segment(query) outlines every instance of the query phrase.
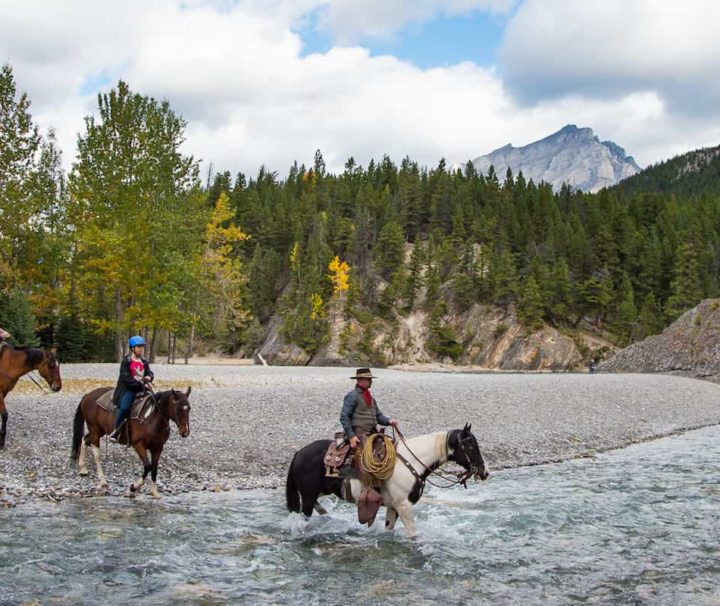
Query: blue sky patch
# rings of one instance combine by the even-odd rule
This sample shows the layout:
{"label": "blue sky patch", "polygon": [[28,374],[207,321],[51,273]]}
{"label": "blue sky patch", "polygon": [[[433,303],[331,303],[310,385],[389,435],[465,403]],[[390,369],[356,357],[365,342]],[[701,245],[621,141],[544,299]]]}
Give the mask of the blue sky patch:
{"label": "blue sky patch", "polygon": [[85,79],[80,89],[80,94],[84,96],[85,95],[93,94],[98,92],[102,89],[107,87],[114,83],[114,78],[107,70],[99,73],[93,74]]}
{"label": "blue sky patch", "polygon": [[[442,17],[420,24],[411,24],[388,39],[363,38],[357,43],[369,49],[373,56],[389,54],[423,69],[453,65],[465,61],[472,61],[478,65],[487,67],[495,65],[506,19],[480,11],[476,11],[469,14]],[[317,29],[312,19],[299,33],[303,41],[303,55],[328,52],[334,44],[332,37]]]}

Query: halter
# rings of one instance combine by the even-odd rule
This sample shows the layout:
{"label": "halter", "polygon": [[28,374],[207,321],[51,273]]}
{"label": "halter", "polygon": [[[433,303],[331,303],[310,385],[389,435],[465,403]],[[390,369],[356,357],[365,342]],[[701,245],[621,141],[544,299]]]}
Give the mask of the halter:
{"label": "halter", "polygon": [[[398,452],[396,456],[401,460],[420,483],[421,484],[420,493],[421,496],[426,482],[435,487],[440,488],[449,488],[460,483],[467,489],[466,482],[473,474],[474,465],[470,464],[471,470],[466,470],[460,473],[454,474],[442,471],[440,468],[434,469],[427,466],[409,447],[403,435],[396,426],[394,429],[401,441],[415,460],[421,464],[427,473],[427,477],[423,478],[411,464]],[[436,484],[427,478],[431,475],[435,475],[448,483],[444,485]],[[466,459],[470,462],[464,447],[463,441],[470,438],[459,439],[460,447]],[[449,451],[449,443],[450,435],[449,431],[446,440],[446,451]]]}
{"label": "halter", "polygon": [[29,372],[16,379],[14,379],[6,374],[0,370],[0,376],[1,376],[10,381],[17,381],[22,378],[26,377],[30,379],[43,393],[48,394],[49,392],[33,377],[31,373],[37,369],[30,368]]}

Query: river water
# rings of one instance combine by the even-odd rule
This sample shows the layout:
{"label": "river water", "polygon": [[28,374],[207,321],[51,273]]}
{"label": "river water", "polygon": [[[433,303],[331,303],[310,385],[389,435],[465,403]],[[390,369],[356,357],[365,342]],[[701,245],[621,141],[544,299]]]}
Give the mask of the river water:
{"label": "river water", "polygon": [[430,487],[415,510],[419,537],[407,539],[400,521],[394,534],[383,532],[381,515],[372,529],[357,525],[353,506],[325,499],[330,515],[306,520],[285,511],[283,490],[173,496],[154,501],[142,496],[136,499],[101,498],[25,504],[0,513],[0,604],[216,604],[503,604],[720,604],[720,427],[712,427],[584,459],[557,464],[494,472],[487,482],[445,490]]}

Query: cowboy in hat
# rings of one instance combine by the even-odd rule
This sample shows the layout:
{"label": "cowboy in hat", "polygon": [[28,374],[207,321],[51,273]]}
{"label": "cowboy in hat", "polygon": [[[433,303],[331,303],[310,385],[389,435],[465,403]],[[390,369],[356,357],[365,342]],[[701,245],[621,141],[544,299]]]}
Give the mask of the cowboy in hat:
{"label": "cowboy in hat", "polygon": [[360,438],[376,432],[377,425],[397,427],[397,420],[389,418],[381,412],[370,390],[374,377],[369,368],[359,368],[351,378],[356,380],[356,387],[345,396],[340,417],[340,421],[350,444],[351,448],[356,448],[360,443]]}

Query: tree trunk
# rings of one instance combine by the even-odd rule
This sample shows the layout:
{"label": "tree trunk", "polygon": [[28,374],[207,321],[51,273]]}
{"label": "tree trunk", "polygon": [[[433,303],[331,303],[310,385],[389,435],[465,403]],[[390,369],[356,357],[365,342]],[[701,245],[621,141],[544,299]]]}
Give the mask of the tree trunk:
{"label": "tree trunk", "polygon": [[194,340],[195,324],[193,323],[191,327],[189,338],[188,337],[188,342],[186,347],[184,361],[186,365],[189,363],[189,359],[193,354]]}
{"label": "tree trunk", "polygon": [[154,364],[156,360],[158,347],[158,331],[157,327],[153,327],[151,340],[150,347],[150,353],[149,362]]}
{"label": "tree trunk", "polygon": [[175,364],[176,360],[176,347],[177,341],[176,334],[173,334],[172,341],[172,364]]}
{"label": "tree trunk", "polygon": [[119,288],[115,288],[115,295],[115,357],[117,362],[121,361],[123,357],[125,344],[121,327],[123,316],[123,310],[122,306],[121,293]]}
{"label": "tree trunk", "polygon": [[167,358],[167,364],[171,364],[172,346],[172,332],[168,330],[168,337]]}

